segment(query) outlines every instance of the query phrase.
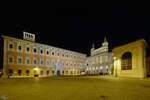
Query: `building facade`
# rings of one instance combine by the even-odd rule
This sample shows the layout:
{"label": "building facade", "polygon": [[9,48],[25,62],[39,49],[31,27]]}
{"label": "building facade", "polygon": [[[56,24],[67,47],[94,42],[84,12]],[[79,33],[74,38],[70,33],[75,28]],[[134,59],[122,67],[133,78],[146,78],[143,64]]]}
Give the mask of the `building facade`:
{"label": "building facade", "polygon": [[103,43],[102,42],[102,47],[101,47],[97,49],[94,48],[94,44],[92,47],[91,52],[91,56],[87,57],[86,64],[87,65],[86,68],[86,74],[91,74],[95,75],[102,74],[112,74],[113,62],[113,54],[112,52],[108,52],[108,43],[106,39],[106,36]]}
{"label": "building facade", "polygon": [[35,35],[25,32],[24,33],[24,37],[23,39],[19,39],[3,35],[2,37],[4,41],[3,66],[3,72],[4,76],[26,76],[30,77],[37,76],[43,76],[62,75],[80,75],[82,71],[83,71],[85,66],[86,54],[84,54],[72,51],[43,44],[37,43],[35,41]]}
{"label": "building facade", "polygon": [[[148,46],[148,45],[144,39],[142,39],[132,42],[129,43],[115,48],[113,49],[114,57],[115,58],[114,61],[114,76],[121,77],[128,77],[141,78],[145,78],[149,72],[149,60],[150,59],[146,58],[146,49]],[[147,64],[146,62],[147,60]]]}

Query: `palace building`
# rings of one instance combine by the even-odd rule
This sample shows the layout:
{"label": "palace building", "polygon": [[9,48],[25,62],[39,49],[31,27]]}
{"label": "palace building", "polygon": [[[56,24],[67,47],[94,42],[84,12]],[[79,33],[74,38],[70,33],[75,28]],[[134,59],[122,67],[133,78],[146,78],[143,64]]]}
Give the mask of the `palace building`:
{"label": "palace building", "polygon": [[108,52],[108,41],[107,43],[106,36],[103,43],[102,42],[102,47],[101,47],[97,49],[94,48],[94,43],[91,50],[91,56],[87,57],[86,64],[87,64],[86,68],[86,72],[87,74],[91,74],[95,75],[98,74],[96,75],[101,74],[112,74],[113,60],[113,54],[112,52]]}
{"label": "palace building", "polygon": [[21,76],[25,77],[26,76],[30,77],[37,76],[43,76],[62,75],[80,75],[82,71],[83,71],[85,66],[86,54],[84,54],[72,51],[43,44],[37,43],[35,41],[35,35],[30,33],[24,32],[23,37],[23,39],[19,39],[7,36],[2,35],[3,41],[4,39],[3,65],[3,72],[4,76]]}

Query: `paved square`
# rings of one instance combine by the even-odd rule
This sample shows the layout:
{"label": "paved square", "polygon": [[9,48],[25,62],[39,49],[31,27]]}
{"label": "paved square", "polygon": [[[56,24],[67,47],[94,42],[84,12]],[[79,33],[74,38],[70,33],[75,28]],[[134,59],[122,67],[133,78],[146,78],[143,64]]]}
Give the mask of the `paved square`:
{"label": "paved square", "polygon": [[150,100],[150,80],[148,79],[137,79],[117,78],[106,77],[94,76],[76,76],[72,77],[58,77],[38,78],[22,78],[0,79],[0,99],[4,96],[6,96],[7,100]]}

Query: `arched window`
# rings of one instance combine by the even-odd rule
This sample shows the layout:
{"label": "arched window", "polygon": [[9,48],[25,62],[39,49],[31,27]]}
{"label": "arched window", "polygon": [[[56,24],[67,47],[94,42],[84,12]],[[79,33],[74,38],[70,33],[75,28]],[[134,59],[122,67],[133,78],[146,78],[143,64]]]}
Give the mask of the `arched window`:
{"label": "arched window", "polygon": [[132,54],[129,52],[127,52],[123,54],[121,63],[122,69],[123,70],[131,70],[132,68]]}

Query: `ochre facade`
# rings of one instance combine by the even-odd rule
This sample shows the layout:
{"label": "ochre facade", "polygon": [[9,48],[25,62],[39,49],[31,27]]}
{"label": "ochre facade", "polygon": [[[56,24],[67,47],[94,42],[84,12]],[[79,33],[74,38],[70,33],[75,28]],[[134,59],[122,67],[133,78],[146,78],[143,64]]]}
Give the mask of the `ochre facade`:
{"label": "ochre facade", "polygon": [[36,75],[41,76],[63,75],[80,75],[83,70],[85,65],[85,61],[86,55],[81,53],[76,52],[63,49],[54,47],[52,46],[42,44],[33,42],[34,41],[29,41],[15,38],[6,36],[2,36],[4,40],[4,53],[3,68],[3,72],[4,76],[11,76],[28,77],[32,77]]}
{"label": "ochre facade", "polygon": [[114,57],[114,76],[123,77],[128,77],[141,78],[145,78],[146,76],[146,48],[148,47],[146,41],[143,39],[139,39],[141,40],[136,40],[138,41],[133,42],[120,46],[113,49]]}

